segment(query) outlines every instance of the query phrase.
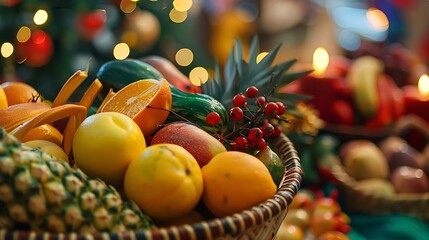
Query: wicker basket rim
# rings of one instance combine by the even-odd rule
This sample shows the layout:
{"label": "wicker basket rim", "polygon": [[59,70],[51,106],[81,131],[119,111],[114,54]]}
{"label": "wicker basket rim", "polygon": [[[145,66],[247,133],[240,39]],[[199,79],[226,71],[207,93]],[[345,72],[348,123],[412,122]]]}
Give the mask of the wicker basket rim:
{"label": "wicker basket rim", "polygon": [[38,233],[30,231],[16,231],[4,229],[0,229],[0,239],[76,239],[167,239],[215,239],[229,236],[234,238],[244,233],[249,229],[255,227],[263,227],[264,222],[271,220],[282,212],[287,212],[287,208],[298,191],[302,180],[302,169],[297,151],[288,137],[283,132],[280,136],[273,140],[273,144],[278,148],[279,155],[285,164],[285,170],[283,174],[283,178],[277,192],[274,196],[262,203],[247,210],[225,217],[212,219],[195,223],[191,225],[188,224],[166,227],[135,232],[131,231],[118,233],[102,233],[90,234],[68,233]]}

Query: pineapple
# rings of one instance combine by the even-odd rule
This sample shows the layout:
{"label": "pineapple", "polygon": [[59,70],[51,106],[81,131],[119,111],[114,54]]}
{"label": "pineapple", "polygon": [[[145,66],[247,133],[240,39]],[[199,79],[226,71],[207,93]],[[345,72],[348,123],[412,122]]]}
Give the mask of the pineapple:
{"label": "pineapple", "polygon": [[123,200],[118,192],[112,187],[97,179],[91,179],[79,170],[75,170],[65,163],[54,159],[49,155],[37,149],[32,149],[22,144],[11,135],[7,134],[4,129],[0,127],[0,228],[15,229],[20,229],[24,228],[38,232],[75,232],[82,233],[134,231],[148,229],[154,227],[152,220],[141,212],[133,202]]}
{"label": "pineapple", "polygon": [[283,102],[289,108],[294,108],[297,100],[305,100],[310,97],[304,95],[274,92],[278,89],[310,73],[312,70],[308,71],[293,73],[286,73],[293,65],[298,60],[294,59],[277,65],[272,66],[281,45],[279,44],[273,49],[258,63],[256,59],[259,53],[259,41],[256,35],[251,43],[248,61],[243,60],[242,46],[240,42],[236,41],[230,52],[229,57],[224,67],[224,71],[223,78],[218,64],[215,65],[215,77],[200,86],[203,93],[211,96],[222,103],[229,110],[233,105],[232,101],[234,96],[238,93],[245,93],[248,87],[254,86],[261,90],[265,90],[265,95],[271,95],[270,100]]}
{"label": "pineapple", "polygon": [[[214,77],[201,85],[202,93],[209,95],[220,102],[234,115],[234,97],[240,93],[246,96],[246,90],[252,86],[256,87],[258,92],[258,96],[264,96],[267,102],[281,102],[287,109],[288,115],[284,114],[268,117],[264,116],[265,107],[269,104],[250,102],[241,108],[244,113],[240,113],[241,123],[234,119],[230,119],[225,126],[221,126],[217,129],[223,142],[225,142],[232,146],[237,145],[237,137],[247,137],[251,128],[260,128],[264,130],[266,121],[267,120],[279,129],[287,123],[297,127],[292,129],[297,129],[301,126],[300,122],[310,117],[318,118],[314,115],[308,116],[295,106],[310,98],[306,95],[281,92],[277,90],[308,74],[313,70],[300,72],[286,73],[296,62],[296,58],[276,65],[273,63],[282,44],[279,44],[273,49],[259,62],[257,62],[257,57],[259,53],[259,41],[256,35],[252,40],[248,60],[243,59],[243,51],[240,42],[236,41],[230,52],[229,57],[224,67],[222,76],[218,63],[215,66],[214,73]],[[265,143],[263,143],[259,147],[257,143],[253,148],[259,150],[264,148]],[[287,116],[294,116],[293,122],[289,122]],[[317,129],[320,127],[317,123],[309,127]],[[240,149],[247,148],[245,143]],[[278,133],[282,130],[274,130]],[[255,100],[247,99],[254,102]],[[273,137],[278,136],[273,134]]]}

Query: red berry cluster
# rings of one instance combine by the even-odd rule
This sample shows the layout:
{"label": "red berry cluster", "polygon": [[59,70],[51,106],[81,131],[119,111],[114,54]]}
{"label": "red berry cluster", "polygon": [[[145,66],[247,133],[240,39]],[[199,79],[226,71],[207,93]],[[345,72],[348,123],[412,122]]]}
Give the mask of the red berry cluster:
{"label": "red berry cluster", "polygon": [[[252,86],[247,88],[245,94],[241,93],[236,94],[232,100],[233,107],[229,108],[229,115],[231,122],[231,131],[223,136],[221,140],[228,144],[233,150],[241,151],[245,152],[259,150],[263,150],[267,145],[267,139],[278,137],[281,132],[281,128],[278,124],[274,124],[271,120],[284,120],[280,116],[284,114],[286,110],[286,106],[281,102],[275,102],[269,101],[269,97],[263,96],[258,96],[259,92],[258,87]],[[220,119],[219,113],[211,112],[206,116],[206,122],[210,125],[214,126],[219,123]],[[250,99],[254,99],[252,104],[248,103]]]}

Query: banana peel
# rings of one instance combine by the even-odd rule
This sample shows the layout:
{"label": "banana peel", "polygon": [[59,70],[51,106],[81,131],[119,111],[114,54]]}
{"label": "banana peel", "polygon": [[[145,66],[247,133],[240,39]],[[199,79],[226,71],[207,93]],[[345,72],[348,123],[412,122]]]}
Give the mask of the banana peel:
{"label": "banana peel", "polygon": [[372,56],[362,56],[353,62],[346,77],[346,83],[350,86],[352,93],[352,97],[355,104],[357,110],[362,114],[364,118],[369,119],[375,116],[379,110],[380,104],[380,100],[378,95],[377,82],[379,78],[383,73],[384,69],[384,63],[380,60]]}

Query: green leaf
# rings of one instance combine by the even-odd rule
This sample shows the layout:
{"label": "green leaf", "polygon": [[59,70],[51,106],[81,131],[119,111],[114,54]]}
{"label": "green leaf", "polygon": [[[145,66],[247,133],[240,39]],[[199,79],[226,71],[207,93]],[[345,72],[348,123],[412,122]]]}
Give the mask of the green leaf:
{"label": "green leaf", "polygon": [[252,39],[252,40],[250,48],[250,52],[248,62],[251,66],[255,64],[256,64],[256,60],[259,53],[259,41],[257,35],[255,35]]}
{"label": "green leaf", "polygon": [[[292,60],[279,64],[275,66],[273,71],[275,75],[274,76],[275,79],[277,79],[292,67],[297,61],[297,59],[292,59]],[[277,84],[276,82],[275,84]]]}
{"label": "green leaf", "polygon": [[275,48],[270,51],[269,52],[258,64],[258,65],[270,67],[274,61],[277,55],[279,50],[280,50],[281,44],[278,44]]}
{"label": "green leaf", "polygon": [[236,65],[234,59],[234,55],[235,47],[233,47],[230,52],[229,55],[229,57],[226,63],[224,71],[225,83],[225,92],[231,91],[233,87],[234,81],[233,81],[235,77],[236,73]]}
{"label": "green leaf", "polygon": [[308,71],[300,72],[285,74],[278,80],[278,86],[279,88],[289,84],[294,81],[307,75],[313,71],[314,70],[310,70]]}
{"label": "green leaf", "polygon": [[243,76],[242,65],[243,60],[242,47],[238,39],[235,39],[235,56],[235,61],[237,68],[238,74],[241,78]]}

